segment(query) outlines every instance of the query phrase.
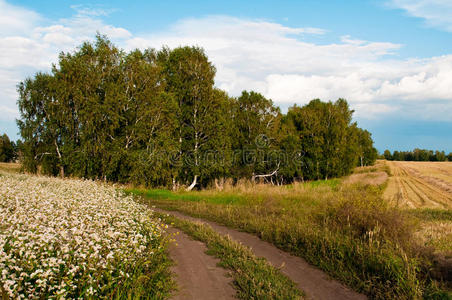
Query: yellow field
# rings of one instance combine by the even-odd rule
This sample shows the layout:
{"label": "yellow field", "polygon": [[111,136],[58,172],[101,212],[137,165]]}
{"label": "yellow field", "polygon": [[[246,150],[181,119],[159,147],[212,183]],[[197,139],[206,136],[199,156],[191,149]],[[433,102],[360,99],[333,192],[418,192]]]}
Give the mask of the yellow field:
{"label": "yellow field", "polygon": [[389,179],[388,186],[384,194],[385,198],[391,201],[396,205],[401,207],[418,208],[441,208],[452,209],[452,162],[413,162],[387,161],[388,166],[389,164],[392,175]]}
{"label": "yellow field", "polygon": [[21,164],[19,163],[8,163],[0,162],[0,170],[1,170],[9,172],[18,172],[21,168]]}

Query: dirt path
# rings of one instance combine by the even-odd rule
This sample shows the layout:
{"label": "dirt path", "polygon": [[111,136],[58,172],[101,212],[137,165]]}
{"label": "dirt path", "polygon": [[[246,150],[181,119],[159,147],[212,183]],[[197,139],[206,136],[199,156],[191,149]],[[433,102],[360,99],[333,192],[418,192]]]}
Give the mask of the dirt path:
{"label": "dirt path", "polygon": [[205,254],[206,246],[201,242],[193,240],[188,236],[180,231],[173,228],[169,228],[170,233],[180,232],[179,234],[175,236],[176,244],[172,243],[169,250],[171,258],[175,261],[175,265],[171,269],[176,275],[176,280],[179,289],[172,298],[176,300],[183,299],[203,300],[204,299],[234,299],[235,291],[232,286],[232,278],[227,276],[227,271],[221,267],[217,267],[218,260],[209,255]]}
{"label": "dirt path", "polygon": [[299,257],[291,255],[283,251],[251,234],[246,233],[231,229],[213,222],[190,217],[182,214],[178,212],[161,210],[162,209],[153,208],[161,213],[167,213],[179,218],[192,221],[196,221],[208,224],[219,233],[228,235],[233,239],[252,249],[256,256],[266,258],[274,267],[280,267],[282,272],[294,281],[298,286],[302,290],[312,299],[366,299],[365,295],[359,294],[346,287],[337,281],[330,279],[324,272],[309,264],[303,259]]}

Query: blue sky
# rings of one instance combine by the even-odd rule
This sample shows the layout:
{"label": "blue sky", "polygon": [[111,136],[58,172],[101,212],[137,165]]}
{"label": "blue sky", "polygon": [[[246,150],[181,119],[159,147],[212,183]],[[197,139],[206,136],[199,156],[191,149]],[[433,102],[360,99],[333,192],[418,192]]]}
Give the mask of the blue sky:
{"label": "blue sky", "polygon": [[345,97],[355,111],[355,118],[361,126],[372,132],[377,148],[381,151],[387,148],[404,150],[419,147],[452,151],[452,23],[452,0],[322,1],[136,1],[129,3],[122,1],[0,1],[0,131],[4,131],[13,138],[18,138],[14,119],[18,117],[15,84],[39,70],[47,71],[56,60],[58,52],[71,50],[85,40],[93,39],[96,31],[106,34],[119,46],[126,49],[197,44],[204,48],[217,69],[216,85],[237,96],[244,89],[253,89],[269,97],[284,110],[294,103],[303,104],[316,97],[326,101]]}

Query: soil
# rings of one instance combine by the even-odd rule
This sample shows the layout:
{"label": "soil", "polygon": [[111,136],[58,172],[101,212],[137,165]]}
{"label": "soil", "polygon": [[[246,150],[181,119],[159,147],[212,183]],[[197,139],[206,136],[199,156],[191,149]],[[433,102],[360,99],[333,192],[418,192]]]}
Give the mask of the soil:
{"label": "soil", "polygon": [[[319,269],[309,264],[303,259],[283,251],[251,234],[246,233],[231,229],[216,223],[187,216],[178,212],[161,210],[162,209],[153,208],[162,213],[167,213],[179,218],[209,224],[216,231],[221,234],[229,235],[232,239],[241,243],[246,246],[250,247],[256,256],[265,258],[270,263],[295,282],[300,289],[305,292],[309,299],[366,299],[367,297],[354,291],[337,281],[332,279],[325,273]],[[188,249],[175,258],[176,262],[179,259],[186,260],[187,258],[182,256],[189,256],[189,244],[180,249]],[[202,280],[197,288],[206,289],[210,282]],[[192,284],[189,280],[181,279],[187,287]],[[217,293],[222,295],[222,291],[218,289]],[[203,264],[198,267],[204,269]],[[182,298],[186,300],[192,298]],[[222,299],[217,296],[216,298]]]}
{"label": "soil", "polygon": [[187,235],[173,228],[169,228],[170,233],[180,232],[175,237],[176,243],[172,243],[169,250],[170,257],[176,263],[172,268],[172,272],[176,274],[176,280],[178,287],[178,291],[176,291],[171,299],[179,300],[180,299],[191,299],[195,300],[212,299],[234,299],[235,291],[232,285],[232,279],[228,274],[226,270],[216,265],[220,261],[205,253],[206,247],[202,242],[193,240]]}
{"label": "soil", "polygon": [[[400,207],[417,208],[433,208],[448,209],[452,208],[452,185],[444,179],[450,180],[452,173],[447,173],[451,170],[448,162],[439,162],[435,163],[429,162],[410,162],[390,161],[387,162],[391,169],[392,176],[389,179],[388,186],[383,194],[384,198],[390,201],[395,205]],[[440,170],[447,174],[439,174],[438,167],[445,168]]]}

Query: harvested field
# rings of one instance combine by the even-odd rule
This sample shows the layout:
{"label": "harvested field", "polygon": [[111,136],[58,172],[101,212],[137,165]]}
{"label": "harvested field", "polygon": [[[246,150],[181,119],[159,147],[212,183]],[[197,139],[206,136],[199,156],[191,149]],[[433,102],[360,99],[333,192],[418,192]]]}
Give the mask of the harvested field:
{"label": "harvested field", "polygon": [[439,208],[452,209],[452,162],[421,162],[389,161],[386,163],[390,166],[392,177],[389,178],[388,186],[384,194],[385,198],[393,202],[396,206],[412,208]]}
{"label": "harvested field", "polygon": [[351,184],[360,183],[366,185],[380,185],[385,183],[388,178],[388,176],[386,172],[369,172],[367,173],[356,173],[351,175],[344,180],[345,185],[346,184]]}

